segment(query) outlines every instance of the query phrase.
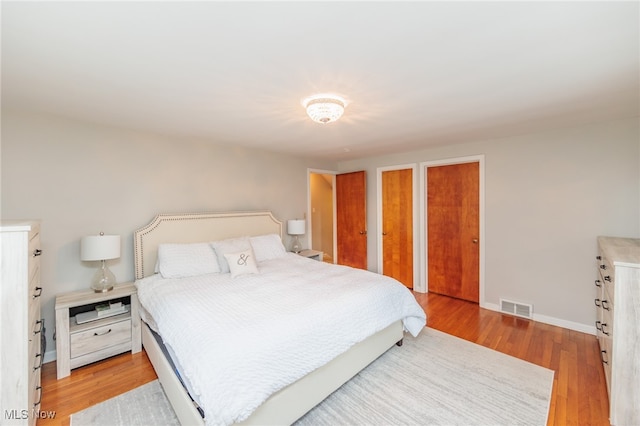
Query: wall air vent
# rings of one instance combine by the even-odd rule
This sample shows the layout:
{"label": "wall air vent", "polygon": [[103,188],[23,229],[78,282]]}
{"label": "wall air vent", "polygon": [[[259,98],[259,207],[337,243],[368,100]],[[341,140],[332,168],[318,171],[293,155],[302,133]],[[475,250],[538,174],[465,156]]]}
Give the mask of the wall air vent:
{"label": "wall air vent", "polygon": [[532,319],[532,314],[533,308],[531,304],[525,304],[504,299],[500,299],[500,312],[508,314],[530,319]]}

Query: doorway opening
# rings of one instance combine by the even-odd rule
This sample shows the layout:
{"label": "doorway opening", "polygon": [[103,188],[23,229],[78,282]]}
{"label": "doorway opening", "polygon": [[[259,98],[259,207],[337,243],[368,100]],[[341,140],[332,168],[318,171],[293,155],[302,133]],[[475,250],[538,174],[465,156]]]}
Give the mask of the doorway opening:
{"label": "doorway opening", "polygon": [[336,172],[317,170],[309,170],[308,177],[308,210],[309,248],[323,253],[322,257],[323,261],[330,263],[334,263],[336,248],[335,213],[335,178]]}

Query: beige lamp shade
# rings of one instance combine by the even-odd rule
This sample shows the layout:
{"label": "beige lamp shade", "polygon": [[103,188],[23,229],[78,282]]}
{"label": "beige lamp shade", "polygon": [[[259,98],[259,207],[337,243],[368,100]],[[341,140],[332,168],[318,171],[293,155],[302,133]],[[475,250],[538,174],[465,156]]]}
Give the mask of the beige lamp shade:
{"label": "beige lamp shade", "polygon": [[297,219],[293,219],[295,220],[288,220],[287,225],[287,233],[290,235],[304,235],[305,233],[305,220]]}
{"label": "beige lamp shade", "polygon": [[96,261],[120,258],[120,235],[96,235],[94,236],[86,236],[81,239],[81,260],[86,261]]}

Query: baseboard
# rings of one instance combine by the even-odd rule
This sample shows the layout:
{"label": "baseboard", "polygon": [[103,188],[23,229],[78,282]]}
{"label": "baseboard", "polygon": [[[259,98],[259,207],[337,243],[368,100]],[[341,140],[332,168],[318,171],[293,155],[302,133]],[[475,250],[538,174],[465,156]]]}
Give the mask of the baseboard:
{"label": "baseboard", "polygon": [[[595,326],[591,326],[566,320],[548,316],[534,313],[533,316],[533,320],[539,322],[564,328],[589,334],[596,335],[596,330]],[[508,315],[508,314],[501,312],[498,304],[485,303],[480,307],[487,309],[498,312]]]}
{"label": "baseboard", "polygon": [[51,362],[56,360],[57,358],[56,350],[53,350],[45,352],[44,356],[43,363],[46,363]]}

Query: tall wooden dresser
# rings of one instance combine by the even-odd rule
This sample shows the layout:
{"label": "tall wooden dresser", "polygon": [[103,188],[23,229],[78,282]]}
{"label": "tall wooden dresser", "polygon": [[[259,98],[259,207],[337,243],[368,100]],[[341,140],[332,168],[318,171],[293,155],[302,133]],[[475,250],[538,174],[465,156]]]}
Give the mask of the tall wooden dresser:
{"label": "tall wooden dresser", "polygon": [[598,255],[597,259],[599,273],[595,283],[598,288],[598,295],[594,302],[598,308],[598,318],[596,322],[597,334],[600,346],[609,395],[610,421],[612,425],[640,425],[640,239],[608,237],[598,237]]}
{"label": "tall wooden dresser", "polygon": [[41,393],[40,380],[43,357],[41,342],[44,324],[41,316],[40,297],[42,289],[40,282],[40,224],[34,221],[14,221],[0,223],[1,272],[0,299],[0,425],[34,425],[39,415]]}

